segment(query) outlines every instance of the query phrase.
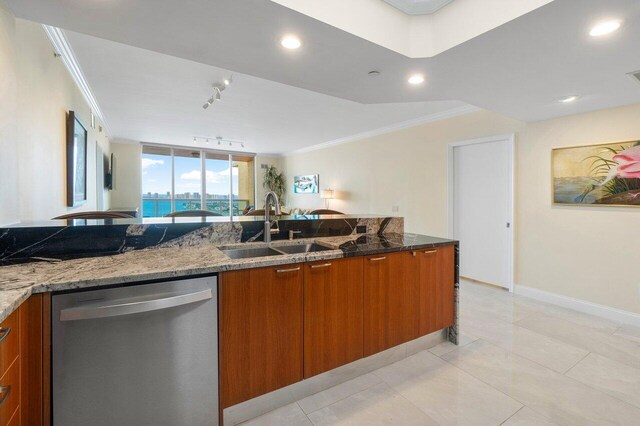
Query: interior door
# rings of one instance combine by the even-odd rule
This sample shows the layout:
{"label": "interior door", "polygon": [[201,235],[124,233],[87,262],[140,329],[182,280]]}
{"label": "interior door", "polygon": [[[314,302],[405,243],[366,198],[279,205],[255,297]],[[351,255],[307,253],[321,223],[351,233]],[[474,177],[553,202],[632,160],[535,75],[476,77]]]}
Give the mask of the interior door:
{"label": "interior door", "polygon": [[453,237],[460,241],[460,276],[499,286],[512,290],[513,240],[512,232],[513,178],[513,138],[497,138],[497,139],[458,144],[453,147]]}

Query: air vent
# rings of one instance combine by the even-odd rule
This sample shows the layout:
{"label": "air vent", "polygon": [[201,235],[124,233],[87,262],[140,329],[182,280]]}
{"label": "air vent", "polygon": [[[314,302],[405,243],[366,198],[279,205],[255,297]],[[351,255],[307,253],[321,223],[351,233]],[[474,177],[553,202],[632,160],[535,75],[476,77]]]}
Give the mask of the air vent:
{"label": "air vent", "polygon": [[640,83],[640,70],[634,72],[628,73],[629,77],[630,77],[635,81],[638,83]]}

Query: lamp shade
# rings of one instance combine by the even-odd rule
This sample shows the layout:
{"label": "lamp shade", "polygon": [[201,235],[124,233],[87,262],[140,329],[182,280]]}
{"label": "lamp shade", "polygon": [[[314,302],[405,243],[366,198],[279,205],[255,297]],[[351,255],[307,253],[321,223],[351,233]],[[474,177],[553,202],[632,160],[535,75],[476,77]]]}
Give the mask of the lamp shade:
{"label": "lamp shade", "polygon": [[324,199],[333,199],[334,197],[334,190],[330,189],[326,189],[321,191],[321,198]]}

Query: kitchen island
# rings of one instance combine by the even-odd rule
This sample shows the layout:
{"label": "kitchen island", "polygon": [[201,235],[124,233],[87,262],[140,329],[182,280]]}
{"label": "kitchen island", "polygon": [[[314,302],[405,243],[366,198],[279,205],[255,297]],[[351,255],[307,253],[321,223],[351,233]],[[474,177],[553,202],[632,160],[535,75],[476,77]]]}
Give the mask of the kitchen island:
{"label": "kitchen island", "polygon": [[[42,325],[37,335],[41,336],[42,353],[47,354],[47,326],[52,293],[102,287],[106,288],[213,275],[218,275],[219,313],[220,406],[229,425],[255,416],[283,404],[289,395],[311,394],[448,339],[457,344],[457,272],[458,246],[456,241],[401,232],[372,233],[274,241],[269,247],[282,250],[307,244],[321,245],[321,251],[231,259],[227,254],[232,250],[260,249],[268,246],[261,242],[241,242],[217,244],[192,244],[192,236],[179,243],[110,255],[60,261],[40,261],[0,267],[0,322],[7,323],[23,310],[42,311]],[[49,397],[44,380],[41,399],[45,405]],[[44,355],[40,373],[45,375],[48,367]]]}

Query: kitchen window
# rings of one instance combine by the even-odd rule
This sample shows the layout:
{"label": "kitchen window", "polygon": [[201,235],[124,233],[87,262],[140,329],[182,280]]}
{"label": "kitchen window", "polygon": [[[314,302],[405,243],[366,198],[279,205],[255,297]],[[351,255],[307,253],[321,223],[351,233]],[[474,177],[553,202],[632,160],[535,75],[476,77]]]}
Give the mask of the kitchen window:
{"label": "kitchen window", "polygon": [[173,212],[189,210],[207,210],[223,216],[237,216],[242,215],[255,205],[255,155],[245,153],[239,154],[219,151],[150,145],[143,145],[142,156],[142,217],[161,217]]}

